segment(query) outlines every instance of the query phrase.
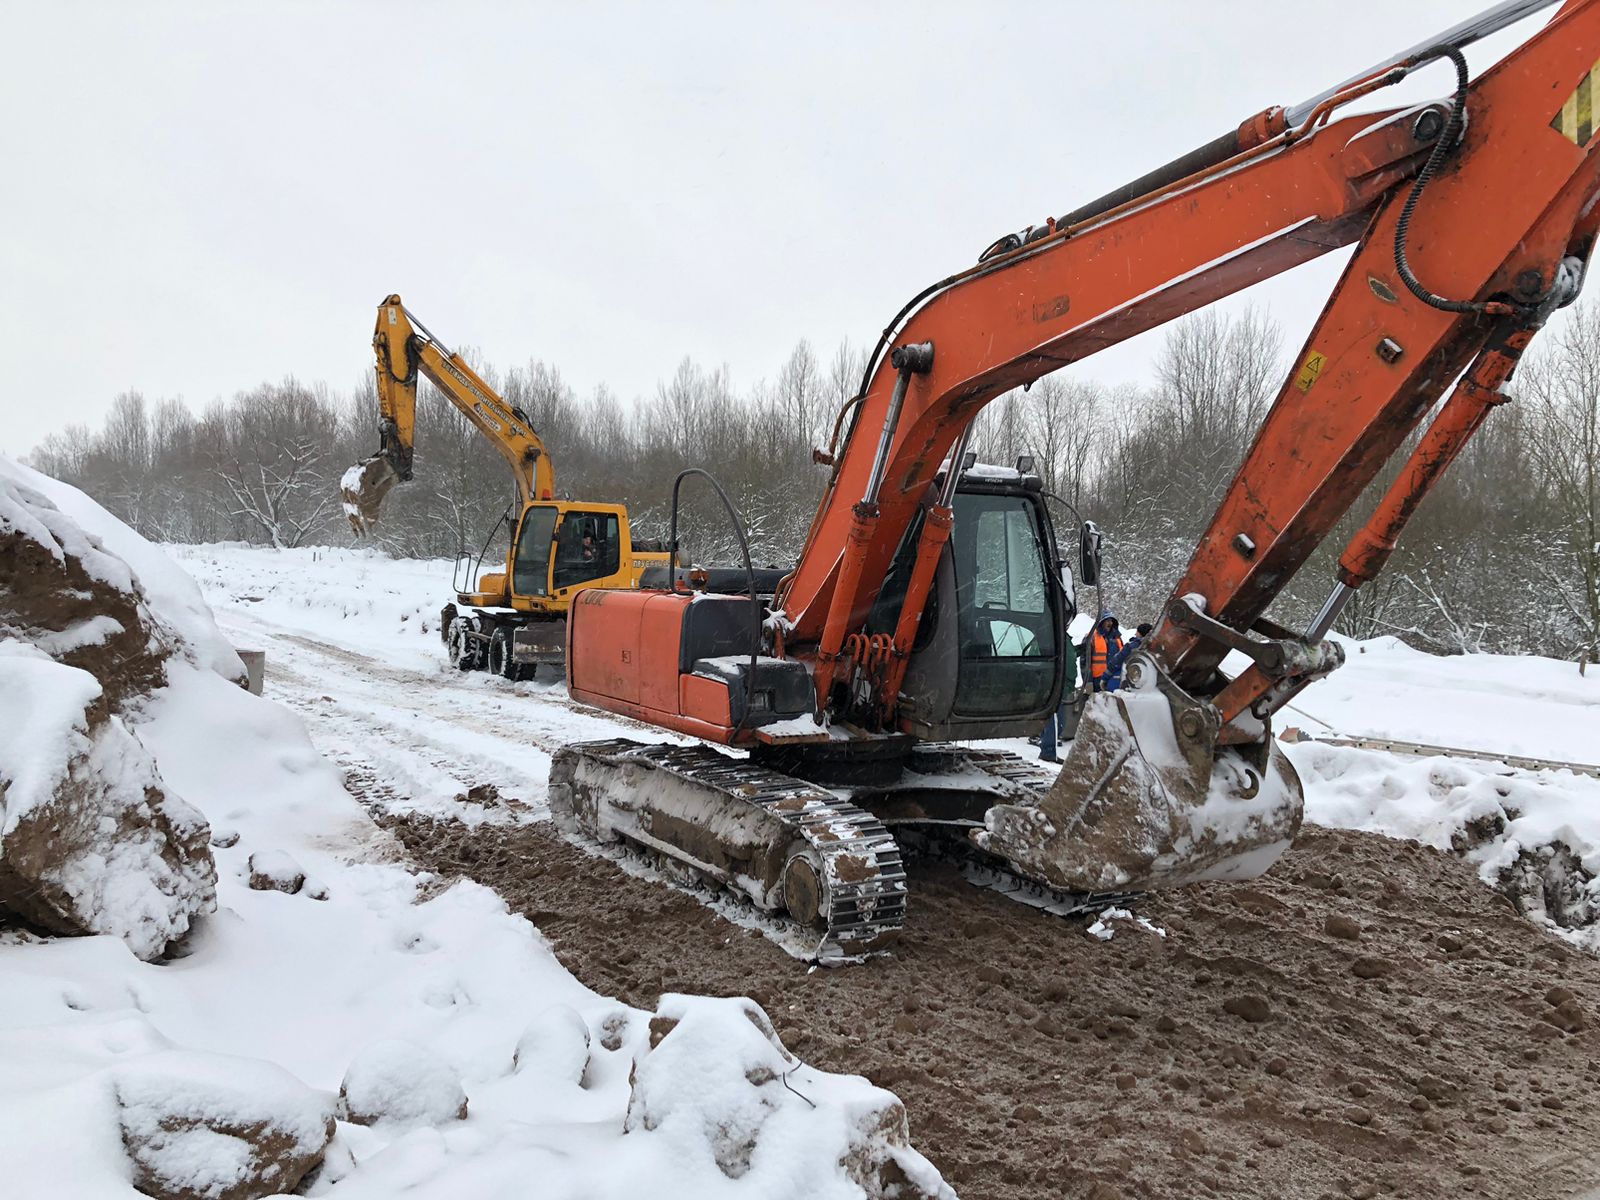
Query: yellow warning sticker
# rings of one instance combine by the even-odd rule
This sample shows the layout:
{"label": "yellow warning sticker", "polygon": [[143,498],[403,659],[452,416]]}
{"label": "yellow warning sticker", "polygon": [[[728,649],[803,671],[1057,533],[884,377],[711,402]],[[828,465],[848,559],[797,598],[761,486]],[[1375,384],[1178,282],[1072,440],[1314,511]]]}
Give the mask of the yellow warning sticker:
{"label": "yellow warning sticker", "polygon": [[1579,80],[1578,84],[1551,122],[1551,127],[1579,147],[1585,146],[1594,135],[1596,126],[1594,99],[1600,92],[1600,60]]}
{"label": "yellow warning sticker", "polygon": [[1327,356],[1313,349],[1308,355],[1294,378],[1294,384],[1301,392],[1309,392],[1318,379],[1327,360]]}

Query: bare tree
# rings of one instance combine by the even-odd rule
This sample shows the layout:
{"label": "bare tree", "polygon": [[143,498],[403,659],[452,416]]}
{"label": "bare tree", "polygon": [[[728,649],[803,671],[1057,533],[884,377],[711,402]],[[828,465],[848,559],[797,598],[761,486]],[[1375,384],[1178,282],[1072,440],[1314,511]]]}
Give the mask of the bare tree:
{"label": "bare tree", "polygon": [[1547,349],[1519,372],[1518,383],[1530,416],[1527,443],[1541,484],[1559,522],[1561,555],[1554,562],[1546,555],[1536,564],[1552,601],[1572,624],[1580,671],[1600,657],[1600,304],[1592,301],[1580,306],[1555,333]]}
{"label": "bare tree", "polygon": [[297,547],[315,533],[323,533],[329,518],[337,511],[336,472],[329,470],[325,462],[333,442],[333,408],[325,399],[290,379],[280,386],[267,385],[246,396],[228,412],[228,446],[214,459],[213,470],[233,504],[232,515],[258,528],[272,546],[279,549]]}

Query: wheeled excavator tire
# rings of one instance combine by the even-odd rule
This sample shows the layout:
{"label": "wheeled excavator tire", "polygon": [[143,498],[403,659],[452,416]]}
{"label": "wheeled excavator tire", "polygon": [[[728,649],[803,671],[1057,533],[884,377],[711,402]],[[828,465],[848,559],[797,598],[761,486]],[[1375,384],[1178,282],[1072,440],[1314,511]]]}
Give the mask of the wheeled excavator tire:
{"label": "wheeled excavator tire", "polygon": [[509,627],[502,625],[496,627],[490,638],[486,661],[487,671],[513,682],[517,682],[532,677],[534,666],[516,663],[513,653],[513,634]]}
{"label": "wheeled excavator tire", "polygon": [[471,618],[457,616],[451,623],[447,638],[447,653],[450,664],[460,671],[465,672],[477,669],[480,664],[480,649],[477,641],[472,635]]}
{"label": "wheeled excavator tire", "polygon": [[558,826],[601,842],[623,841],[687,868],[700,879],[715,882],[764,913],[786,918],[816,935],[818,960],[851,959],[881,950],[895,938],[902,924],[906,900],[906,878],[898,845],[877,818],[820,787],[703,746],[645,745],[621,739],[568,745],[554,754],[548,800]]}

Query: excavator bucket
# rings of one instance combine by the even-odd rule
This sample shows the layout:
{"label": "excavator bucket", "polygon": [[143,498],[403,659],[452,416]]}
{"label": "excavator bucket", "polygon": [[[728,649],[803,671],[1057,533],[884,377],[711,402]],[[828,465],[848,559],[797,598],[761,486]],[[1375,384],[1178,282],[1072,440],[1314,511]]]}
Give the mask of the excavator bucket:
{"label": "excavator bucket", "polygon": [[341,490],[344,512],[357,536],[368,534],[377,523],[381,504],[385,496],[400,480],[400,476],[385,455],[379,454],[368,458],[348,469],[341,478]]}
{"label": "excavator bucket", "polygon": [[1066,890],[1084,893],[1142,891],[1211,879],[1245,879],[1260,875],[1287,849],[1299,829],[1304,797],[1298,775],[1266,730],[1260,743],[1242,746],[1219,745],[1221,718],[1215,707],[1187,696],[1148,662],[1138,674],[1144,685],[1091,697],[1057,781],[1038,804],[994,806],[985,816],[985,829],[974,831],[974,842],[1028,876]]}

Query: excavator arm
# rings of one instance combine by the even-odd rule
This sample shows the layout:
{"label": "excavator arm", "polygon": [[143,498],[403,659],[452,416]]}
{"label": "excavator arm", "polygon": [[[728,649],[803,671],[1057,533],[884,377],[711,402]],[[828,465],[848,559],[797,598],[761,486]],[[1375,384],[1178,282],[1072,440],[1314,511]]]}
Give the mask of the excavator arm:
{"label": "excavator arm", "polygon": [[[813,660],[821,701],[850,668],[842,647],[870,610],[888,563],[957,437],[984,404],[1013,388],[1312,258],[1354,243],[1358,247],[1174,595],[1201,598],[1200,621],[1165,619],[1150,649],[1181,685],[1204,690],[1221,658],[1253,624],[1439,397],[1480,355],[1518,352],[1552,308],[1572,299],[1593,239],[1597,173],[1588,87],[1600,55],[1600,3],[1570,0],[1541,32],[1480,78],[1439,103],[1333,119],[1337,110],[1394,84],[1430,62],[1460,60],[1448,43],[1409,54],[1322,97],[1293,125],[1283,109],[1267,110],[1225,137],[1093,205],[997,244],[978,265],[928,288],[901,312],[870,368],[804,551],[782,594],[790,652]],[[1346,569],[1346,588],[1365,575]]]}
{"label": "excavator arm", "polygon": [[519,510],[533,501],[554,498],[553,466],[543,443],[523,412],[506,402],[461,357],[444,346],[405,307],[399,295],[390,295],[379,307],[373,343],[380,414],[380,450],[346,472],[340,482],[345,512],[356,534],[368,534],[377,522],[382,501],[395,484],[412,479],[418,374],[428,379],[491,443],[511,467],[516,483]]}

